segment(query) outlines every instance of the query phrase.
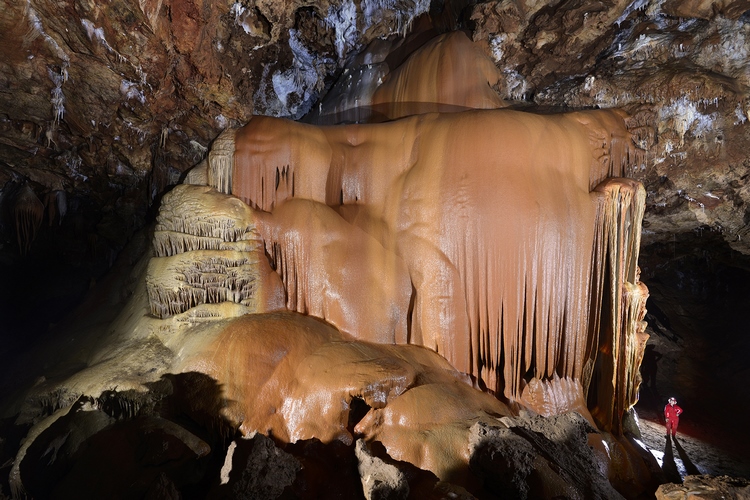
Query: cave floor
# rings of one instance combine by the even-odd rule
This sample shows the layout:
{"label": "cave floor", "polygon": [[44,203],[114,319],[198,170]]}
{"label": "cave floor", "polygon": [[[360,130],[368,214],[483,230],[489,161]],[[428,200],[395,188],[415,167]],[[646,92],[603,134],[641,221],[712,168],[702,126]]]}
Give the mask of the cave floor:
{"label": "cave floor", "polygon": [[[726,439],[731,438],[733,433],[716,433],[716,428],[721,422],[709,423],[703,420],[703,415],[695,415],[697,408],[691,408],[693,415],[686,413],[682,416],[676,439],[667,439],[662,413],[661,396],[654,397],[651,388],[641,391],[641,399],[636,407],[638,413],[642,440],[656,459],[664,474],[666,482],[681,483],[686,475],[696,475],[729,476],[750,479],[750,462],[746,445],[747,438],[743,435],[735,435],[735,443],[727,443]],[[738,432],[747,434],[744,428],[737,428]]]}
{"label": "cave floor", "polygon": [[[750,343],[747,327],[750,322],[750,310],[747,306],[750,278],[747,271],[713,262],[708,271],[698,266],[705,261],[690,254],[681,261],[681,266],[655,268],[649,283],[649,342],[657,356],[649,370],[644,364],[641,372],[649,383],[641,385],[639,402],[635,407],[639,417],[643,440],[657,459],[668,482],[679,482],[690,474],[725,475],[750,479],[750,429],[747,424],[750,407],[750,359],[747,354]],[[676,442],[667,442],[663,413],[664,406],[673,395],[684,412],[680,419]]]}

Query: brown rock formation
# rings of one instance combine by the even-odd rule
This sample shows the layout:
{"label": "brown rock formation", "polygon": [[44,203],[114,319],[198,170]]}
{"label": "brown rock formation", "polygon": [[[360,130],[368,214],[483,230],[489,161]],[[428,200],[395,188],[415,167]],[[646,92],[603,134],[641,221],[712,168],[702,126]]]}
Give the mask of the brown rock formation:
{"label": "brown rock formation", "polygon": [[[532,379],[551,380],[555,374],[577,380],[587,393],[591,378],[612,380],[591,400],[616,404],[599,417],[605,427],[618,420],[636,398],[634,376],[644,340],[635,340],[634,315],[643,310],[642,298],[632,314],[621,304],[625,283],[635,284],[639,230],[644,198],[636,183],[615,182],[589,192],[608,175],[618,175],[637,157],[619,114],[606,112],[545,116],[507,110],[420,116],[382,124],[320,128],[258,116],[237,133],[234,159],[210,162],[215,185],[274,215],[263,219],[261,233],[287,288],[288,305],[343,326],[355,335],[367,335],[356,328],[373,303],[393,295],[360,287],[355,294],[337,294],[339,313],[323,312],[331,306],[305,307],[320,301],[321,275],[334,290],[352,279],[326,270],[343,268],[351,257],[395,282],[409,277],[414,290],[409,317],[405,316],[408,288],[401,287],[395,339],[430,347],[445,356],[456,367],[512,401],[521,399],[522,390]],[[314,261],[318,239],[342,232],[347,224],[330,209],[315,208],[326,203],[380,242],[369,243],[379,252],[392,252],[390,259],[350,245]],[[316,203],[288,208],[289,200],[305,199]],[[310,223],[319,215],[293,215],[306,212],[326,214],[325,223]],[[295,226],[295,241],[283,235]],[[604,284],[605,273],[613,281]]]}
{"label": "brown rock formation", "polygon": [[506,105],[493,89],[503,77],[490,58],[476,48],[462,32],[453,32],[448,34],[436,37],[422,47],[401,65],[389,73],[372,97],[373,107],[387,118],[391,119],[429,112],[443,112],[470,109],[496,109]]}
{"label": "brown rock formation", "polygon": [[668,484],[660,486],[656,493],[656,498],[660,500],[664,499],[677,500],[692,498],[702,499],[723,498],[745,498],[750,492],[750,483],[744,479],[732,478],[725,476],[721,477],[701,476],[687,476],[683,485],[673,484]]}

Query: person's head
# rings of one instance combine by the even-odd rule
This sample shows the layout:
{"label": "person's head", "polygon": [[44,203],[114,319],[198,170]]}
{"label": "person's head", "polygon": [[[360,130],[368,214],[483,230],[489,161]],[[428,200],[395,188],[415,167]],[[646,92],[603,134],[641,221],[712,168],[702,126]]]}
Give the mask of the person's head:
{"label": "person's head", "polygon": [[669,404],[672,405],[676,404],[677,401],[676,400],[674,397],[670,397],[668,401]]}

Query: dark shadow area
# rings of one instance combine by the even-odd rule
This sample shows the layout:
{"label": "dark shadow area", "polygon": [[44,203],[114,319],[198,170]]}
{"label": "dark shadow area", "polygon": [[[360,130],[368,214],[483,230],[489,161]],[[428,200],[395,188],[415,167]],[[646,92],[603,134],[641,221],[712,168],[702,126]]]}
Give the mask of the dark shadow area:
{"label": "dark shadow area", "polygon": [[[81,332],[95,324],[103,330],[117,315],[133,290],[134,284],[129,279],[133,266],[146,250],[149,238],[146,231],[139,231],[120,250],[97,238],[87,239],[88,222],[80,222],[84,217],[73,214],[65,218],[62,226],[43,227],[28,254],[20,257],[16,248],[0,245],[0,380],[0,402],[25,385],[29,377],[35,377],[44,372],[49,379],[49,367],[58,364],[59,347],[74,338],[81,342]],[[44,370],[33,370],[44,365]]]}
{"label": "dark shadow area", "polygon": [[652,245],[641,250],[641,279],[649,287],[650,295],[647,305],[651,351],[662,355],[655,362],[648,350],[644,356],[643,377],[637,411],[651,421],[663,423],[663,410],[668,398],[675,396],[685,413],[680,419],[679,434],[713,446],[726,453],[725,457],[706,464],[704,455],[691,452],[698,468],[705,473],[734,475],[728,464],[748,463],[750,459],[750,433],[736,433],[736,415],[746,415],[750,409],[750,338],[747,334],[747,326],[750,322],[750,258],[732,250],[719,233],[706,228],[699,232],[677,234],[672,242]]}
{"label": "dark shadow area", "polygon": [[[51,191],[46,187],[13,173],[11,180],[0,186],[0,319],[0,364],[4,369],[20,353],[33,349],[36,341],[60,322],[79,304],[93,285],[104,277],[132,235],[143,226],[145,199],[122,199],[115,208],[109,192],[113,186],[104,187],[100,196],[94,193],[96,186],[91,186],[91,196],[105,199],[106,211],[92,199],[68,195],[62,190]],[[28,242],[21,236],[23,215],[19,207],[20,192],[30,187],[41,210],[39,224],[33,231],[26,227]]]}
{"label": "dark shadow area", "polygon": [[[271,438],[261,434],[257,434],[251,438],[247,439],[238,438],[230,444],[225,467],[222,471],[221,484],[210,492],[207,498],[224,499],[275,499],[298,498],[293,492],[292,487],[302,468],[302,463],[290,454],[277,447]],[[232,469],[226,469],[230,464]]]}
{"label": "dark shadow area", "polygon": [[356,435],[354,430],[356,426],[365,416],[369,412],[371,408],[361,397],[353,397],[349,404],[349,412],[347,426],[347,430],[352,435]]}
{"label": "dark shadow area", "polygon": [[642,383],[642,387],[649,387],[651,390],[656,391],[656,383],[658,368],[658,362],[664,356],[656,350],[653,344],[648,344],[645,349],[641,366]]}
{"label": "dark shadow area", "polygon": [[[226,403],[221,396],[221,388],[212,378],[199,373],[184,373],[176,375],[168,375],[149,385],[149,392],[125,391],[106,391],[97,397],[81,396],[60,417],[33,439],[20,463],[20,482],[11,477],[2,487],[14,495],[28,495],[34,498],[81,498],[83,484],[88,498],[169,498],[204,499],[218,485],[219,471],[223,464],[228,442],[235,435],[235,427],[219,413]],[[3,436],[14,432],[14,425],[2,429]],[[6,455],[17,456],[18,448]],[[49,411],[61,405],[52,404]]]}
{"label": "dark shadow area", "polygon": [[666,481],[669,482],[678,484],[682,483],[682,478],[677,467],[674,457],[672,443],[670,437],[667,437],[664,451],[662,468]]}
{"label": "dark shadow area", "polygon": [[573,412],[551,417],[533,417],[522,421],[510,428],[494,427],[478,424],[472,428],[470,471],[480,479],[483,490],[491,498],[618,498],[618,492],[630,498],[650,497],[656,489],[655,485],[639,483],[632,478],[627,483],[615,484],[602,474],[589,442],[589,435],[594,434],[598,438],[599,434],[581,415]]}
{"label": "dark shadow area", "polygon": [[359,476],[357,459],[354,453],[354,446],[335,441],[326,444],[316,439],[310,439],[282,446],[283,450],[301,463],[301,470],[289,492],[291,495],[283,498],[299,498],[346,499],[363,498],[362,484]]}
{"label": "dark shadow area", "polygon": [[688,475],[697,475],[701,474],[697,467],[693,464],[685,450],[682,447],[679,441],[676,437],[673,437],[672,440],[680,458],[682,461]]}

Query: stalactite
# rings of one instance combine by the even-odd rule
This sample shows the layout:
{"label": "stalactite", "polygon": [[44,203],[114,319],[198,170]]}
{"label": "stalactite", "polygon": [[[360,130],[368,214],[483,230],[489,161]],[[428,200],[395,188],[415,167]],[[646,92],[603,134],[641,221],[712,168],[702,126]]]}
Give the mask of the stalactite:
{"label": "stalactite", "polygon": [[154,248],[157,256],[170,256],[185,252],[199,250],[223,250],[252,251],[262,248],[262,243],[252,222],[253,218],[249,208],[237,199],[220,194],[205,186],[182,185],[175,188],[163,198],[154,233]]}
{"label": "stalactite", "polygon": [[620,364],[619,384],[620,392],[617,400],[622,401],[622,405],[617,414],[620,415],[634,406],[638,400],[638,392],[641,380],[640,367],[646,344],[649,336],[645,331],[647,325],[644,320],[646,312],[646,302],[649,296],[647,287],[638,280],[634,283],[626,282],[624,288],[623,302],[624,302],[622,323],[624,330],[623,360]]}
{"label": "stalactite", "polygon": [[360,228],[347,222],[329,207],[309,200],[290,200],[275,210],[272,215],[258,213],[258,228],[265,237],[267,252],[286,289],[287,309],[318,317],[327,321],[342,331],[354,335],[363,340],[388,343],[407,343],[407,320],[411,291],[407,268],[401,259]]}
{"label": "stalactite", "polygon": [[[619,111],[601,111],[542,116],[505,110],[493,110],[444,115],[424,115],[377,125],[352,125],[321,128],[258,116],[237,133],[232,193],[260,210],[271,211],[284,199],[303,198],[335,207],[342,216],[378,239],[386,250],[395,252],[406,263],[414,289],[407,341],[436,349],[460,370],[475,376],[509,400],[518,400],[530,379],[549,380],[555,376],[582,380],[591,341],[587,334],[591,317],[599,314],[597,305],[590,303],[592,276],[601,274],[593,258],[598,196],[589,191],[609,176],[620,176],[640,158]],[[261,231],[287,289],[288,307],[310,314],[310,306],[319,292],[306,281],[313,271],[304,245],[294,244],[266,229]],[[295,191],[280,183],[280,167],[293,174]],[[357,305],[346,305],[356,315]]]}
{"label": "stalactite", "polygon": [[233,164],[233,160],[235,145],[235,137],[236,129],[229,128],[223,131],[214,141],[208,156],[208,183],[223,193],[230,193],[232,182]]}
{"label": "stalactite", "polygon": [[[549,388],[535,392],[537,401],[546,401],[555,380],[572,381],[604,427],[619,427],[618,419],[634,401],[639,351],[636,320],[639,301],[626,300],[622,290],[637,283],[636,274],[644,189],[628,180],[602,181],[627,174],[643,162],[643,153],[635,146],[621,111],[605,110],[541,116],[506,109],[416,116],[381,124],[318,127],[260,116],[236,132],[234,165],[230,183],[220,185],[253,207],[273,214],[260,217],[265,248],[286,288],[287,308],[331,320],[331,315],[318,304],[327,280],[320,282],[321,267],[344,268],[342,261],[311,259],[311,248],[327,249],[322,236],[310,236],[315,224],[294,225],[276,212],[285,200],[302,199],[331,207],[347,222],[365,231],[404,262],[413,288],[406,325],[406,341],[435,349],[461,371],[471,375],[508,401],[522,401],[528,384]],[[336,300],[349,317],[345,330],[357,336],[367,300],[352,300],[345,293]],[[572,396],[566,404],[580,404],[580,399]],[[316,230],[331,231],[330,223]]]}
{"label": "stalactite", "polygon": [[254,305],[258,298],[258,261],[250,254],[232,251],[194,251],[187,254],[182,254],[172,257],[153,258],[149,265],[149,273],[147,279],[147,290],[151,312],[155,317],[164,318],[180,314],[200,304],[215,304],[227,301],[234,302],[244,305]]}
{"label": "stalactite", "polygon": [[45,198],[45,203],[47,211],[48,221],[49,227],[53,226],[55,220],[57,220],[58,225],[62,225],[62,221],[67,213],[67,198],[65,190],[55,190],[48,193]]}
{"label": "stalactite", "polygon": [[635,364],[642,352],[643,337],[641,324],[645,311],[646,289],[639,281],[639,272],[637,264],[640,244],[640,229],[645,207],[645,190],[639,182],[627,179],[609,179],[597,187],[596,192],[600,195],[598,207],[595,244],[592,304],[600,304],[600,309],[591,320],[590,345],[583,383],[588,392],[588,403],[594,417],[602,428],[619,432],[623,413],[635,402],[634,385],[637,368]]}
{"label": "stalactite", "polygon": [[14,202],[13,211],[15,219],[17,239],[21,255],[27,254],[42,222],[44,215],[44,205],[39,199],[29,185],[25,184],[19,191],[16,196]]}

